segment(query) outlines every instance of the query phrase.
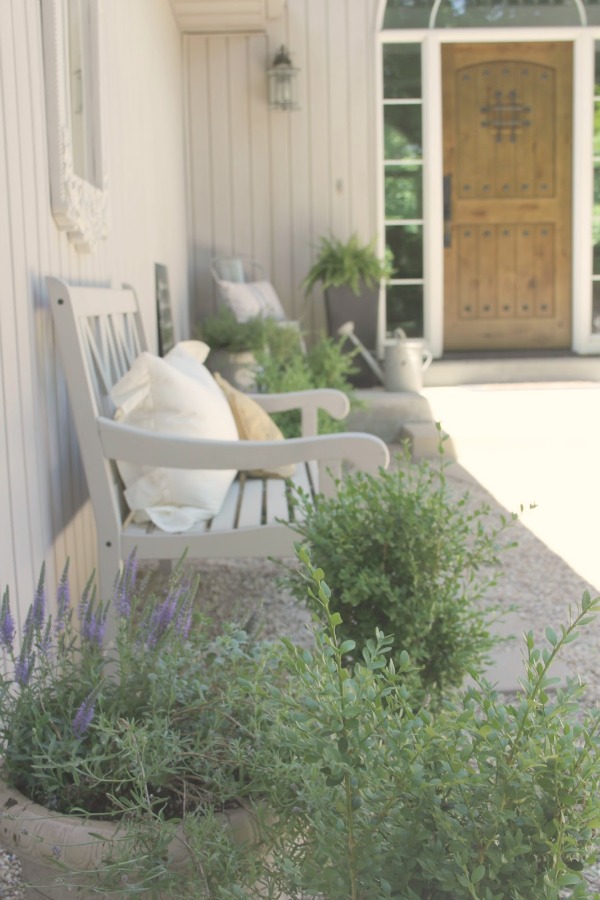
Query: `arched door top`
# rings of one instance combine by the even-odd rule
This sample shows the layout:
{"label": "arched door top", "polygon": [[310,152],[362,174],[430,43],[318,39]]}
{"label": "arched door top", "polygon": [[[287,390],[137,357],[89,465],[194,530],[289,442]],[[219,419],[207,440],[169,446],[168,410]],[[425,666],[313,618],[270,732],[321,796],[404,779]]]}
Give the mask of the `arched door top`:
{"label": "arched door top", "polygon": [[378,23],[381,30],[466,27],[481,28],[506,27],[562,27],[600,24],[600,4],[580,0],[513,0],[380,0]]}

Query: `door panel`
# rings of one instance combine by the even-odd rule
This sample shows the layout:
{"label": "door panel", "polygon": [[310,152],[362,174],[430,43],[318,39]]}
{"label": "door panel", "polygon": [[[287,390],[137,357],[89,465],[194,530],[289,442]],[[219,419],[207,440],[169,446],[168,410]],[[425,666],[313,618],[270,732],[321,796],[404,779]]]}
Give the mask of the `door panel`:
{"label": "door panel", "polygon": [[444,139],[444,180],[445,350],[568,348],[571,342],[571,160],[572,131],[572,45],[563,42],[532,44],[487,44],[445,45],[442,49]]}

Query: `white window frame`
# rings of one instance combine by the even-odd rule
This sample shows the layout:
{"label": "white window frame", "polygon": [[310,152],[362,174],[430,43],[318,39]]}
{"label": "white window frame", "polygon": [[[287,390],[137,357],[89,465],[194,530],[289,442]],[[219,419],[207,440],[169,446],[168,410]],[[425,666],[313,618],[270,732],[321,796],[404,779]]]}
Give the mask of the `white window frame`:
{"label": "white window frame", "polygon": [[73,100],[71,93],[71,70],[68,34],[68,0],[42,0],[42,21],[51,211],[58,228],[67,231],[69,239],[79,252],[91,252],[98,241],[106,237],[108,229],[108,188],[107,159],[104,145],[102,72],[103,50],[103,0],[87,0],[83,6],[82,29],[82,47],[91,76],[85,87],[85,103],[88,109],[87,127],[90,131],[83,137],[86,145],[94,150],[93,182],[82,177],[75,172],[71,107]]}

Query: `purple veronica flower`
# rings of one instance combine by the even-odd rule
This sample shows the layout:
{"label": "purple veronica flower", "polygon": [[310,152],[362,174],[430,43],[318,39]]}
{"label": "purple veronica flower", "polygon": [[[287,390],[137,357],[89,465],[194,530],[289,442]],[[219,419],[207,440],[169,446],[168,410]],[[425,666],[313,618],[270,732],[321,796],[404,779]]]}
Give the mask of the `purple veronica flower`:
{"label": "purple veronica flower", "polygon": [[129,618],[131,610],[131,599],[137,576],[138,561],[134,550],[126,560],[124,569],[117,582],[115,587],[114,600],[118,615],[122,618]]}
{"label": "purple veronica flower", "polygon": [[95,592],[92,588],[92,578],[90,578],[86,584],[82,593],[78,606],[78,613],[80,621],[83,622],[87,615],[88,609],[93,600]]}
{"label": "purple veronica flower", "polygon": [[35,653],[24,652],[28,648],[24,648],[15,664],[15,681],[22,686],[26,686],[28,683],[35,664]]}
{"label": "purple veronica flower", "polygon": [[40,649],[43,655],[46,656],[50,650],[52,642],[51,639],[51,627],[52,623],[50,617],[46,624],[44,632],[40,639],[39,644]]}
{"label": "purple veronica flower", "polygon": [[190,595],[181,606],[178,613],[175,626],[176,632],[182,640],[186,640],[190,631],[192,620],[192,597]]}
{"label": "purple veronica flower", "polygon": [[75,737],[80,738],[85,734],[93,718],[95,711],[95,702],[93,695],[89,695],[81,704],[72,722],[72,729]]}
{"label": "purple veronica flower", "polygon": [[6,589],[4,594],[0,611],[0,644],[7,650],[12,652],[13,648],[13,643],[16,632],[15,623],[9,605],[9,598],[8,589]]}
{"label": "purple veronica flower", "polygon": [[23,646],[27,645],[30,648],[33,642],[34,632],[34,627],[33,604],[28,610],[23,631]]}
{"label": "purple veronica flower", "polygon": [[195,592],[188,581],[173,584],[166,599],[155,608],[151,616],[148,628],[147,643],[150,648],[154,647],[170,627],[173,627],[175,635],[183,640],[187,639],[191,627],[193,604]]}
{"label": "purple veronica flower", "polygon": [[182,586],[176,586],[163,601],[156,606],[150,620],[147,641],[150,648],[154,647],[159,640],[165,633],[175,618],[180,607],[183,590]]}
{"label": "purple veronica flower", "polygon": [[57,633],[64,630],[66,618],[70,608],[71,599],[70,598],[70,587],[68,579],[68,574],[69,560],[67,560],[61,576],[57,591],[57,615],[55,629]]}
{"label": "purple veronica flower", "polygon": [[41,631],[45,620],[46,608],[45,573],[45,564],[42,564],[40,575],[32,606],[33,613],[32,614],[34,628],[38,631]]}
{"label": "purple veronica flower", "polygon": [[96,593],[95,588],[91,589],[91,579],[84,590],[79,606],[79,612],[82,638],[89,643],[102,647],[105,633],[106,623],[107,607],[103,608],[102,602],[95,604]]}
{"label": "purple veronica flower", "polygon": [[82,638],[91,644],[95,644],[99,647],[102,647],[104,639],[106,626],[106,615],[100,608],[95,609],[90,605],[88,614],[82,623],[81,632]]}

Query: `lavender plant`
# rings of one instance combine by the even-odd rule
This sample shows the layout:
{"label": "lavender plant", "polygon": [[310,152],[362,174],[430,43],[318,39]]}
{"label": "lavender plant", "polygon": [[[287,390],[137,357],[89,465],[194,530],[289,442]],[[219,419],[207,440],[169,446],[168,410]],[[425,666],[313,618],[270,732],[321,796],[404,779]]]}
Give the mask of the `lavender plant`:
{"label": "lavender plant", "polygon": [[166,819],[181,816],[203,805],[222,807],[236,803],[252,788],[240,771],[236,742],[251,741],[260,725],[253,698],[235,687],[237,674],[254,679],[271,666],[270,650],[252,646],[244,632],[231,625],[217,638],[208,637],[204,622],[196,617],[192,633],[192,605],[197,585],[185,580],[183,566],[178,567],[164,595],[145,596],[136,579],[136,556],[130,558],[116,584],[112,603],[118,626],[114,645],[103,648],[109,604],[98,601],[90,579],[77,605],[71,602],[66,566],[57,591],[55,619],[47,615],[44,569],[26,620],[20,649],[15,650],[15,622],[6,591],[0,612],[0,641],[10,663],[0,680],[0,737],[4,779],[31,799],[54,811],[69,813],[77,810],[99,817],[112,817],[142,806]]}

